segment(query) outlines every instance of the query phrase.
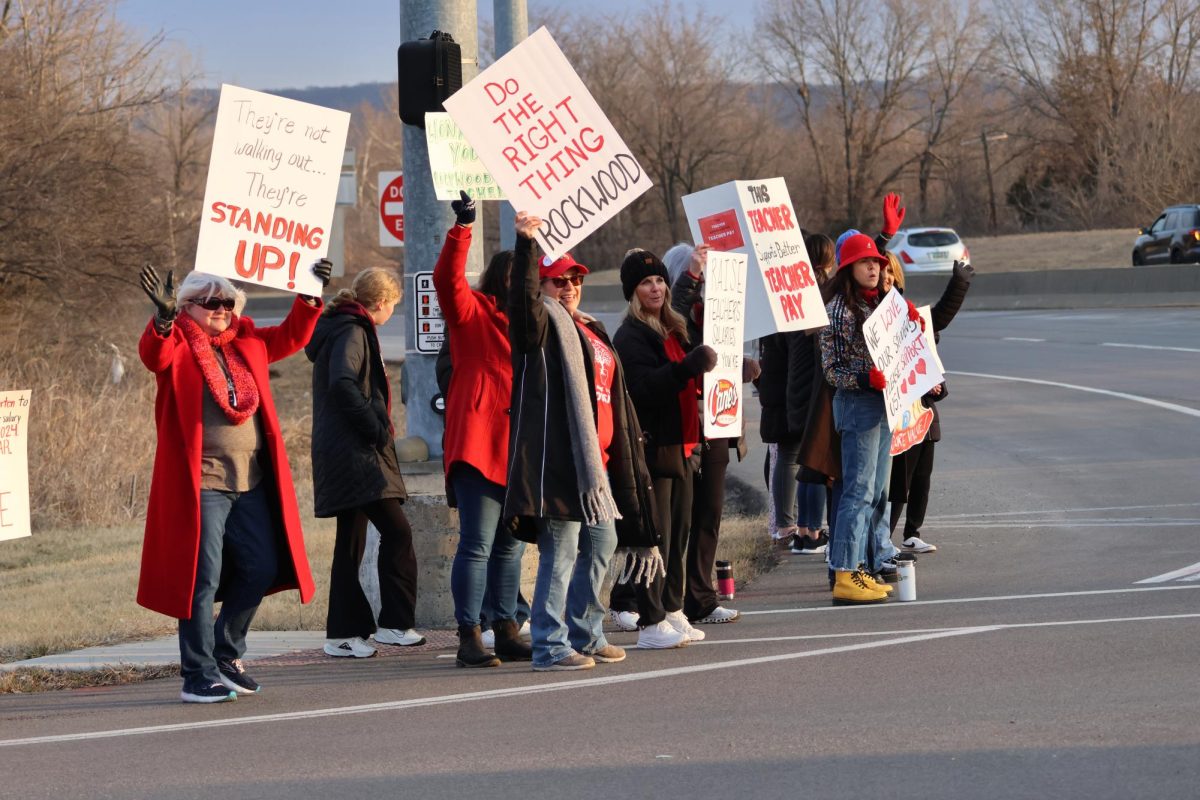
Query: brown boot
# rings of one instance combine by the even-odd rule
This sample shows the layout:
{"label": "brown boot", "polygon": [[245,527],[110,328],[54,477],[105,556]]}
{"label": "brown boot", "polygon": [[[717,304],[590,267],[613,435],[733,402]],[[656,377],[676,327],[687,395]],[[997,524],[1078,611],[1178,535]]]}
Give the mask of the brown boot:
{"label": "brown boot", "polygon": [[500,620],[493,623],[493,630],[495,634],[495,654],[503,661],[532,661],[532,648],[519,637],[519,628],[515,620]]}
{"label": "brown boot", "polygon": [[480,625],[470,626],[461,625],[458,627],[459,645],[456,657],[456,666],[461,667],[499,667],[501,662],[496,656],[485,649],[482,643]]}

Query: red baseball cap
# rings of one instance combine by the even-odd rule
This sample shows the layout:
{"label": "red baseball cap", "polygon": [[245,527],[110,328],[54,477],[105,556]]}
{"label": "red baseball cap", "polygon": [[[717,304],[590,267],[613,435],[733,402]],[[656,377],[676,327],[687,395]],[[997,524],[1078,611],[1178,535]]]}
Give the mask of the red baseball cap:
{"label": "red baseball cap", "polygon": [[575,269],[582,275],[589,274],[589,269],[576,261],[570,253],[565,253],[555,260],[548,256],[543,256],[540,262],[539,269],[540,280],[543,280],[560,277],[570,270]]}
{"label": "red baseball cap", "polygon": [[875,243],[868,235],[859,233],[849,237],[841,245],[839,269],[843,268],[859,260],[866,259],[874,259],[882,265],[887,265],[887,258],[879,253]]}

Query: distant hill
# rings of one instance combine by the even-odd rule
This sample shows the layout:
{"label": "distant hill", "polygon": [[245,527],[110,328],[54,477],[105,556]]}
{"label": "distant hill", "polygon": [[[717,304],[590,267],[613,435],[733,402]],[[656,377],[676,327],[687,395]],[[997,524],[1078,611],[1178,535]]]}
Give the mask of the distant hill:
{"label": "distant hill", "polygon": [[266,90],[268,93],[343,111],[352,112],[358,109],[364,102],[383,110],[385,109],[384,99],[392,84],[380,82],[381,83],[366,83],[347,86],[274,89]]}

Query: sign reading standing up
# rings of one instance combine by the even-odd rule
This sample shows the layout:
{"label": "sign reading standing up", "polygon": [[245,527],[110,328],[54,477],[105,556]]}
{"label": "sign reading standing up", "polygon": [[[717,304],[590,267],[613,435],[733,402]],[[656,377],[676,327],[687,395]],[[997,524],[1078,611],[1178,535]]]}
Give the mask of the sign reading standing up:
{"label": "sign reading standing up", "polygon": [[903,427],[903,415],[913,402],[943,381],[942,371],[931,346],[931,338],[927,338],[918,322],[909,319],[907,302],[894,287],[864,322],[863,329],[869,351],[876,367],[884,374],[887,384],[883,392],[890,430],[895,431]]}
{"label": "sign reading standing up", "polygon": [[682,201],[688,217],[694,241],[708,244],[718,251],[745,253],[749,257],[745,335],[747,341],[778,332],[814,329],[829,324],[795,213],[783,178],[773,178],[755,181],[734,181],[683,197]]}
{"label": "sign reading standing up", "polygon": [[320,295],[323,284],[310,272],[311,265],[327,254],[350,114],[230,85],[223,85],[216,120],[195,265],[197,270],[250,283],[311,295]]}
{"label": "sign reading standing up", "polygon": [[703,417],[705,437],[711,439],[741,436],[743,410],[742,391],[743,336],[747,259],[745,254],[710,251],[705,269],[703,334],[705,343],[717,352],[717,366],[703,377]]}
{"label": "sign reading standing up", "polygon": [[380,247],[404,247],[404,214],[403,173],[399,171],[385,171],[378,174],[379,200]]}
{"label": "sign reading standing up", "polygon": [[517,211],[528,211],[544,221],[536,236],[546,254],[556,257],[571,249],[653,185],[546,29],[542,27],[445,101],[444,105]]}
{"label": "sign reading standing up", "polygon": [[28,459],[28,424],[31,390],[0,392],[0,540],[5,540],[31,536],[29,494]]}

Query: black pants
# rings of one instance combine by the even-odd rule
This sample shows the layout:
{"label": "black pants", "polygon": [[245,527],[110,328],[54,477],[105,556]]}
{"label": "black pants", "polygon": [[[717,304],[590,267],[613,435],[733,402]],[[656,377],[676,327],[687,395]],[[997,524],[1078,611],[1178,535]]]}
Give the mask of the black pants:
{"label": "black pants", "polygon": [[730,457],[728,439],[717,439],[702,451],[701,468],[694,476],[691,523],[687,551],[687,581],[683,607],[686,616],[693,621],[708,616],[718,605],[717,595],[713,582],[713,572],[725,496],[725,480]]}
{"label": "black pants", "polygon": [[417,565],[410,527],[399,500],[392,498],[372,502],[360,508],[337,514],[336,535],[331,571],[329,604],[326,631],[327,638],[369,637],[377,627],[371,607],[359,581],[358,572],[364,554],[368,521],[376,526],[380,534],[378,568],[381,602],[378,627],[403,629],[413,628],[417,586]]}
{"label": "black pants", "polygon": [[684,586],[686,581],[685,558],[691,521],[692,491],[692,471],[685,461],[685,478],[652,478],[655,497],[655,524],[661,538],[660,551],[667,570],[666,578],[657,578],[648,589],[641,585],[620,584],[614,585],[609,606],[618,611],[631,611],[636,609],[639,615],[639,625],[645,627],[656,624],[665,618],[666,613],[682,610]]}
{"label": "black pants", "polygon": [[924,522],[928,504],[935,449],[935,442],[926,439],[903,454],[907,490],[907,514],[905,502],[895,497],[892,502],[890,517],[890,529],[894,534],[901,515],[905,515],[904,539],[917,536]]}

